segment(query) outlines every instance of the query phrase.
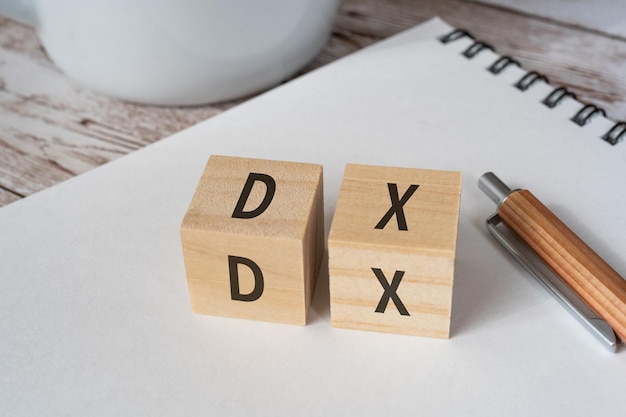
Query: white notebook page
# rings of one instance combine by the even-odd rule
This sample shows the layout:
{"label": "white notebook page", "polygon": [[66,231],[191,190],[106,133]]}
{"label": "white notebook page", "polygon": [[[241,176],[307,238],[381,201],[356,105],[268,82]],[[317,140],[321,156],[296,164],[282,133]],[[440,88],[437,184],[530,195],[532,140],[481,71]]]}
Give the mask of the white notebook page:
{"label": "white notebook page", "polygon": [[[443,46],[436,38],[452,29],[436,18],[394,38],[286,84],[225,113],[139,151],[0,210],[0,414],[7,415],[446,415],[512,416],[544,415],[619,416],[626,412],[626,355],[609,353],[501,249],[488,234],[483,222],[496,208],[475,186],[480,175],[491,169],[513,188],[528,187],[622,274],[626,274],[626,217],[623,179],[626,172],[626,143],[611,146],[599,138],[613,123],[600,117],[582,128],[568,120],[582,105],[567,99],[551,110],[538,102],[554,88],[539,82],[523,93],[510,85],[526,73],[512,66],[497,76],[485,70],[498,56],[485,50],[470,61],[458,54],[472,42],[464,38]],[[321,163],[324,167],[326,224],[329,228],[345,163],[355,163],[463,171],[463,184],[452,313],[451,339],[445,340],[335,329],[330,326],[327,275],[319,278],[309,325],[302,327],[196,315],[191,313],[178,229],[205,164],[211,154]]]}

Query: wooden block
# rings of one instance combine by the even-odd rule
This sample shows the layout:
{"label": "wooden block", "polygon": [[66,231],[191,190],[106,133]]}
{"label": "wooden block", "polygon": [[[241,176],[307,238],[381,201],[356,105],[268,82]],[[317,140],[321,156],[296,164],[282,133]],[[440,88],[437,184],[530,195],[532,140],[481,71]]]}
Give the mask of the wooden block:
{"label": "wooden block", "polygon": [[192,309],[195,313],[305,325],[324,249],[322,165],[220,156],[211,156],[181,226],[181,239]]}
{"label": "wooden block", "polygon": [[329,251],[331,322],[336,327],[444,338],[449,338],[454,269],[461,189],[461,173],[456,172],[354,165],[349,164],[346,168],[328,242]]}

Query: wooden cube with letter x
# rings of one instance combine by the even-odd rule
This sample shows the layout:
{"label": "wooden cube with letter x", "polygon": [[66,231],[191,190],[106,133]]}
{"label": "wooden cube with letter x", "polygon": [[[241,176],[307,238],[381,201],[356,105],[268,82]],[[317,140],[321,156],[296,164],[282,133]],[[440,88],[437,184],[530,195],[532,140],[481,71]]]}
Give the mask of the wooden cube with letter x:
{"label": "wooden cube with letter x", "polygon": [[293,324],[305,324],[325,246],[324,237],[322,165],[231,157],[214,155],[210,157],[181,226],[181,239],[189,292],[193,311],[197,313]]}
{"label": "wooden cube with letter x", "polygon": [[331,320],[334,327],[445,338],[449,337],[453,283],[461,188],[461,174],[457,172],[358,165],[349,164],[346,168],[328,241],[329,253]]}

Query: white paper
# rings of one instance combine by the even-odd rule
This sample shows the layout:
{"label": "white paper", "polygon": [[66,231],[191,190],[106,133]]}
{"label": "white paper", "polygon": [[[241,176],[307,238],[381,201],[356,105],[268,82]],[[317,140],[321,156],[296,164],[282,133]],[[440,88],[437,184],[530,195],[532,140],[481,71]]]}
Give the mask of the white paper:
{"label": "white paper", "polygon": [[[495,57],[488,54],[470,61],[458,54],[470,43],[462,39],[444,46],[434,38],[451,28],[436,19],[395,38],[323,68],[158,143],[0,210],[0,415],[269,415],[339,415],[614,416],[626,413],[626,355],[608,352],[489,237],[483,222],[496,208],[475,186],[480,175],[491,169],[512,187],[528,187],[620,272],[625,273],[626,194],[622,183],[626,169],[626,144],[611,146],[597,137],[613,124],[600,117],[582,129],[567,119],[581,105],[571,100],[551,110],[538,102],[552,87],[538,84],[523,93],[510,85],[525,73],[511,66],[496,77],[484,69]],[[178,230],[207,159],[213,154],[321,163],[324,167],[326,223],[329,227],[346,162],[463,171],[463,185],[450,340],[335,329],[330,326],[328,277],[322,274],[317,287],[309,325],[303,327],[197,315],[191,313]]]}

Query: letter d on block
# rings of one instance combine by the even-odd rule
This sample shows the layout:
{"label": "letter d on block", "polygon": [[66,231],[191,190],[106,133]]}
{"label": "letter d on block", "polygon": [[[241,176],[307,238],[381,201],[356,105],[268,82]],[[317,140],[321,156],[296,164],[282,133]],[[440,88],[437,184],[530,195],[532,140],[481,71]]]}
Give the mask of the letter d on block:
{"label": "letter d on block", "polygon": [[[271,202],[275,193],[276,187],[275,180],[269,175],[258,173],[250,173],[247,179],[241,194],[232,215],[232,218],[250,219],[258,216],[266,210]],[[249,211],[244,211],[244,208],[256,181],[264,182],[266,186],[266,193],[262,201],[257,208]]]}
{"label": "letter d on block", "polygon": [[322,165],[213,155],[208,160],[181,226],[181,240],[191,306],[195,313],[272,322],[305,325],[307,316],[324,252],[324,214]]}
{"label": "letter d on block", "polygon": [[[254,301],[260,298],[263,292],[264,286],[263,275],[259,266],[254,262],[247,258],[228,255],[228,257],[231,293],[231,299],[234,300],[249,302]],[[252,272],[254,277],[254,288],[250,293],[241,295],[239,283],[239,275],[238,264],[246,265]]]}

